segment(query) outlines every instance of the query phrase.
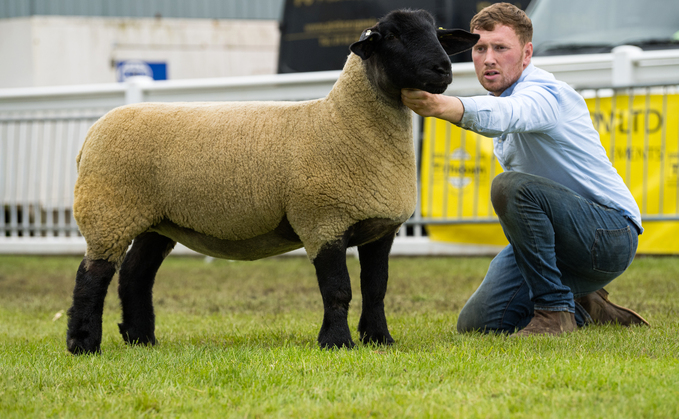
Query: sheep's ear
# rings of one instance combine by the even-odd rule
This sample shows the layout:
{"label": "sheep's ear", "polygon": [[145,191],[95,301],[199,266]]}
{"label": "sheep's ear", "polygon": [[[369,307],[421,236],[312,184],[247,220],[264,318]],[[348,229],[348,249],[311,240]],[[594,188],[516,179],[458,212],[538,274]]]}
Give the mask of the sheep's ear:
{"label": "sheep's ear", "polygon": [[365,30],[361,35],[360,40],[350,45],[350,49],[352,52],[360,57],[364,60],[369,58],[373,53],[376,47],[377,43],[382,37],[380,33],[375,30],[375,28],[371,28]]}
{"label": "sheep's ear", "polygon": [[437,29],[438,38],[445,51],[449,55],[454,55],[471,49],[477,42],[481,35],[471,33],[467,31],[459,29],[454,29],[448,30],[441,28]]}

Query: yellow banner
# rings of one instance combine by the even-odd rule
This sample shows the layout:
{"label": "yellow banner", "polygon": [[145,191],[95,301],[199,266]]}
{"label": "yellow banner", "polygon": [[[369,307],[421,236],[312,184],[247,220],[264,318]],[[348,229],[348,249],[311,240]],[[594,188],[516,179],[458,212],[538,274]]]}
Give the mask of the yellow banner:
{"label": "yellow banner", "polygon": [[[679,195],[677,189],[679,174],[679,95],[648,94],[631,96],[625,95],[586,99],[595,128],[599,131],[602,144],[615,168],[629,187],[641,210],[643,219],[679,216]],[[459,128],[446,122],[426,117],[422,152],[421,191],[422,213],[425,218],[453,220],[457,224],[447,225],[430,224],[427,228],[431,240],[471,244],[504,246],[508,243],[503,232],[496,219],[490,200],[490,187],[493,177],[502,170],[494,156],[492,139]],[[638,253],[650,254],[679,254],[679,221],[643,221],[644,233],[640,236]]]}

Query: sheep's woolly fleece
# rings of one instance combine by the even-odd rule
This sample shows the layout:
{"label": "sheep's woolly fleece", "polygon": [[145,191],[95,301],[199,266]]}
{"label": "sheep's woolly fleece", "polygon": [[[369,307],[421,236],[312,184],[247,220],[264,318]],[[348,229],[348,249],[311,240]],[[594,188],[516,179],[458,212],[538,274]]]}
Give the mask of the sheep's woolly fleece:
{"label": "sheep's woolly fleece", "polygon": [[[241,241],[272,232],[286,216],[312,261],[322,246],[339,238],[352,225],[364,219],[381,218],[403,223],[414,212],[416,201],[415,158],[411,134],[411,112],[404,107],[396,109],[378,98],[378,94],[368,81],[361,58],[351,54],[340,77],[326,99],[301,102],[148,103],[120,107],[110,112],[92,126],[77,158],[79,176],[75,188],[74,215],[87,244],[87,259],[103,259],[120,264],[133,238],[164,221],[220,240]],[[271,254],[282,253],[292,248],[272,249]],[[170,237],[191,247],[182,238]]]}

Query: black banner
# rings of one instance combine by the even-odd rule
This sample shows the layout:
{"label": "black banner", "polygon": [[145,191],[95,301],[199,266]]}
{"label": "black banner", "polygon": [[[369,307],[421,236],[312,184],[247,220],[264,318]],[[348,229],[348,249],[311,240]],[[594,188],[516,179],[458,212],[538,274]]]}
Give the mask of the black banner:
{"label": "black banner", "polygon": [[[281,73],[338,70],[342,68],[349,53],[349,45],[357,40],[363,30],[374,25],[378,19],[395,9],[407,8],[428,10],[435,18],[438,26],[446,28],[456,28],[469,29],[469,22],[477,10],[498,1],[456,0],[286,0],[281,31],[278,72]],[[469,53],[451,57],[454,62],[471,60]],[[522,2],[527,4],[528,0]]]}

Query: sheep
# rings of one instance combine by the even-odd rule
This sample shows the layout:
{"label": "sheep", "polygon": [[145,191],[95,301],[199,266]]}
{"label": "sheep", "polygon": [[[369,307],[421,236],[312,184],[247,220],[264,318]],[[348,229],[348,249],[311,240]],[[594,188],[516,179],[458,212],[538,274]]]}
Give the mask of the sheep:
{"label": "sheep", "polygon": [[397,229],[413,214],[416,203],[416,166],[412,135],[411,112],[400,102],[400,88],[415,88],[441,94],[453,80],[449,55],[470,49],[479,37],[462,30],[436,29],[432,16],[425,11],[400,10],[389,13],[351,45],[349,56],[336,83],[326,98],[300,102],[146,103],[124,106],[110,111],[92,126],[76,159],[78,176],[74,192],[73,214],[88,247],[76,275],[72,306],[68,311],[67,348],[73,354],[101,352],[103,302],[112,277],[118,271],[122,318],[119,329],[125,341],[132,344],[156,344],[152,290],[157,270],[177,242],[206,255],[235,260],[253,260],[280,254],[303,247],[315,269],[324,306],[323,322],[317,340],[321,348],[354,347],[346,317],[352,295],[346,263],[346,249],[357,245],[361,268],[362,313],[357,327],[362,343],[393,344],[386,322],[383,303],[387,286],[389,252]]}

